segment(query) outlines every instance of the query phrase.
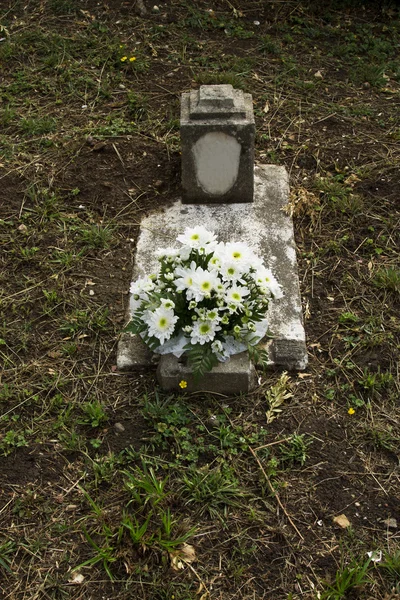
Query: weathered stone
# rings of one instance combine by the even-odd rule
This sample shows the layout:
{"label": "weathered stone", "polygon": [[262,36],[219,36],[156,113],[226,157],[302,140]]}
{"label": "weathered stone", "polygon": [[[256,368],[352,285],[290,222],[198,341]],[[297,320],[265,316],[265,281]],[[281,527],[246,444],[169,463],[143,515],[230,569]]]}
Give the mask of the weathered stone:
{"label": "weathered stone", "polygon": [[158,381],[162,388],[167,391],[175,391],[180,389],[179,384],[183,380],[188,386],[182,389],[189,392],[196,391],[201,391],[213,393],[220,393],[228,395],[233,395],[241,393],[247,393],[253,390],[257,383],[257,377],[255,369],[250,360],[248,354],[246,352],[232,356],[229,360],[224,363],[220,363],[196,383],[190,368],[182,360],[170,355],[162,356],[157,369],[157,375]]}
{"label": "weathered stone", "polygon": [[137,369],[142,369],[154,364],[158,361],[159,357],[151,352],[139,336],[128,333],[123,333],[120,338],[118,345],[117,356],[117,367],[119,371],[131,371]]}
{"label": "weathered stone", "polygon": [[225,204],[252,202],[254,191],[253,179],[254,163],[254,147],[255,127],[251,94],[245,94],[240,90],[234,90],[231,85],[202,86],[197,90],[182,94],[181,109],[182,182],[183,190],[183,203],[206,203],[220,202]]}
{"label": "weathered stone", "polygon": [[[289,199],[288,175],[284,167],[269,165],[256,167],[254,175],[255,187],[254,202],[250,204],[240,203],[229,205],[187,205],[178,201],[164,211],[152,214],[142,221],[137,247],[133,279],[155,272],[158,262],[154,254],[155,249],[168,246],[177,246],[176,237],[189,227],[201,224],[213,231],[221,241],[242,241],[250,246],[272,270],[283,289],[285,295],[282,299],[271,302],[268,310],[269,328],[274,336],[266,345],[269,356],[269,364],[290,370],[295,369],[301,370],[306,368],[308,361],[302,315],[293,227],[291,219],[283,209]],[[124,334],[119,345],[117,365],[119,369],[127,370],[152,365],[151,355],[140,338]],[[235,364],[233,356],[230,363],[233,369]]]}

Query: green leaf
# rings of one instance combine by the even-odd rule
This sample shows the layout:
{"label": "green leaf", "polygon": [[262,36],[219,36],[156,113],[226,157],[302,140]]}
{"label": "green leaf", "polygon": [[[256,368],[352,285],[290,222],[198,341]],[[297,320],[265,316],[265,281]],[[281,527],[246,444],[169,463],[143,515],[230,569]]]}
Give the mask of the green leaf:
{"label": "green leaf", "polygon": [[194,345],[188,344],[185,348],[187,351],[187,356],[188,362],[193,372],[195,381],[196,381],[207,373],[211,371],[213,367],[217,365],[219,361],[211,349],[211,344],[206,344],[202,345],[198,344]]}

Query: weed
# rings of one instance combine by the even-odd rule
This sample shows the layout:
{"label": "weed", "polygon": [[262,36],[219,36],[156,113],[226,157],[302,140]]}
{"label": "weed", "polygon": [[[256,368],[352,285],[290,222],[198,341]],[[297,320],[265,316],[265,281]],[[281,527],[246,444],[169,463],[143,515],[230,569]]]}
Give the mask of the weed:
{"label": "weed", "polygon": [[354,69],[350,71],[350,80],[357,85],[365,83],[369,83],[373,87],[382,87],[386,85],[387,81],[383,74],[385,70],[383,66],[366,63],[359,63]]}
{"label": "weed", "polygon": [[148,102],[146,97],[130,90],[127,94],[127,103],[130,116],[133,119],[137,122],[139,122],[146,118],[147,114],[147,106]]}
{"label": "weed", "polygon": [[365,368],[362,377],[357,381],[365,390],[370,392],[375,393],[383,388],[387,387],[392,384],[394,380],[393,376],[390,372],[386,372],[382,373],[379,368],[377,372],[372,372]]}
{"label": "weed", "polygon": [[245,89],[246,86],[242,78],[234,72],[224,71],[226,72],[216,72],[212,73],[208,72],[201,72],[196,74],[195,73],[193,77],[196,82],[201,85],[211,85],[228,84],[232,85],[235,89]]}
{"label": "weed", "polygon": [[25,433],[14,431],[16,430],[11,429],[6,432],[0,440],[0,448],[5,456],[7,456],[13,452],[17,448],[29,446],[25,437]]}
{"label": "weed", "polygon": [[368,573],[372,570],[371,559],[366,560],[368,561],[360,562],[354,560],[347,566],[342,566],[336,573],[334,583],[328,584],[326,590],[322,592],[320,596],[321,600],[340,600],[347,597],[350,592],[356,589],[362,588],[368,581]]}
{"label": "weed", "polygon": [[196,529],[194,527],[184,532],[182,525],[175,519],[173,519],[169,507],[160,516],[162,525],[158,534],[158,544],[161,549],[170,552],[185,543],[195,533]]}
{"label": "weed", "polygon": [[266,419],[268,424],[278,417],[282,411],[281,407],[285,401],[294,395],[288,391],[288,384],[290,379],[286,372],[283,372],[276,384],[271,387],[265,394],[265,398],[267,402],[268,408],[266,412]]}
{"label": "weed", "polygon": [[50,117],[46,117],[36,118],[31,117],[22,119],[21,124],[22,131],[27,135],[35,136],[39,135],[43,135],[51,133],[55,131],[57,126],[57,123],[55,119]]}
{"label": "weed", "polygon": [[87,402],[82,406],[82,410],[85,415],[78,421],[80,424],[89,425],[93,428],[97,428],[107,422],[109,418],[104,409],[103,405],[99,401],[96,400]]}
{"label": "weed", "polygon": [[259,49],[262,53],[269,54],[275,56],[279,56],[281,52],[279,45],[269,36],[265,36],[261,38],[261,43],[259,47]]}
{"label": "weed", "polygon": [[101,563],[111,582],[114,580],[110,567],[117,559],[115,545],[112,545],[112,539],[111,531],[107,528],[103,527],[103,531],[105,534],[105,540],[101,546],[94,541],[85,528],[83,530],[84,535],[90,545],[95,551],[95,555],[93,556],[74,568],[74,571],[78,571],[85,566],[93,566],[99,563]]}
{"label": "weed", "polygon": [[74,336],[89,331],[96,332],[101,331],[105,331],[108,323],[108,308],[100,308],[93,313],[89,313],[85,310],[77,309],[70,314],[65,321],[60,324],[60,329],[65,335]]}
{"label": "weed", "polygon": [[79,233],[80,240],[84,243],[85,247],[89,249],[104,249],[109,247],[110,243],[113,238],[114,232],[112,227],[108,226],[97,225],[93,225],[90,227],[85,229],[81,229]]}
{"label": "weed", "polygon": [[51,254],[50,263],[58,264],[68,269],[73,266],[75,266],[79,262],[82,257],[84,253],[83,251],[77,252],[60,249],[54,249]]}
{"label": "weed", "polygon": [[147,467],[143,462],[143,470],[137,468],[133,471],[124,471],[125,478],[125,486],[133,498],[129,503],[134,502],[140,507],[145,507],[148,502],[154,509],[159,503],[161,503],[167,498],[168,494],[166,487],[169,477],[159,480],[156,476],[152,467]]}
{"label": "weed", "polygon": [[5,541],[0,541],[0,569],[11,572],[10,566],[12,561],[12,555],[14,555],[16,551],[16,545],[14,541],[9,539]]}
{"label": "weed", "polygon": [[358,316],[351,312],[343,312],[345,313],[340,314],[338,319],[340,324],[351,326],[359,322],[359,320]]}
{"label": "weed", "polygon": [[119,467],[123,461],[122,457],[110,451],[108,454],[91,459],[91,462],[95,478],[96,485],[104,481],[109,482],[113,479],[117,472]]}
{"label": "weed", "polygon": [[400,269],[392,267],[381,267],[375,274],[372,281],[375,286],[380,289],[386,290],[390,292],[400,293]]}
{"label": "weed", "polygon": [[384,575],[395,588],[396,593],[400,592],[400,550],[396,550],[392,553],[388,552],[384,553],[383,560],[379,565],[379,569],[383,571]]}
{"label": "weed", "polygon": [[152,514],[150,513],[144,522],[140,524],[134,515],[132,516],[124,514],[121,525],[122,525],[119,532],[119,539],[121,540],[123,532],[127,530],[131,543],[135,546],[140,546],[141,549],[146,549],[147,546],[151,546],[153,542],[154,536],[153,534],[149,534],[145,537],[148,531],[149,524]]}
{"label": "weed", "polygon": [[392,427],[388,426],[384,427],[375,426],[371,426],[365,425],[363,433],[367,442],[376,450],[387,450],[395,453],[397,448],[400,441],[400,438],[393,433]]}
{"label": "weed", "polygon": [[232,470],[228,468],[221,469],[217,468],[212,469],[208,466],[199,469],[190,467],[182,477],[183,484],[183,488],[182,492],[187,504],[196,504],[200,515],[207,513],[212,517],[216,517],[221,518],[221,512],[226,513],[227,506],[237,506],[240,502],[240,498],[244,497],[244,492],[240,487],[239,483]]}
{"label": "weed", "polygon": [[312,440],[306,438],[305,434],[293,434],[285,444],[280,445],[281,461],[287,465],[292,467],[295,463],[299,463],[302,467],[304,465],[308,457],[308,449],[312,442]]}

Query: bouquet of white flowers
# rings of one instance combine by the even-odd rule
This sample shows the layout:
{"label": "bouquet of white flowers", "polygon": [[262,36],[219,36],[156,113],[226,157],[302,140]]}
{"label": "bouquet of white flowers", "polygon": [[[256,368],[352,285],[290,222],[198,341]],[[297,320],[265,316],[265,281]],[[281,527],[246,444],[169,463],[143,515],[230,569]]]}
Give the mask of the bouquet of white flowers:
{"label": "bouquet of white flowers", "polygon": [[199,376],[210,370],[219,362],[225,361],[232,355],[253,347],[264,337],[267,331],[266,313],[270,299],[282,297],[281,287],[271,272],[246,244],[239,242],[225,243],[217,241],[215,235],[201,226],[188,228],[176,240],[182,244],[179,248],[169,248],[158,250],[159,268],[158,273],[143,277],[132,283],[130,290],[132,297],[131,304],[132,318],[125,331],[140,335],[151,350],[160,354],[172,353],[178,357],[186,355],[195,376]]}

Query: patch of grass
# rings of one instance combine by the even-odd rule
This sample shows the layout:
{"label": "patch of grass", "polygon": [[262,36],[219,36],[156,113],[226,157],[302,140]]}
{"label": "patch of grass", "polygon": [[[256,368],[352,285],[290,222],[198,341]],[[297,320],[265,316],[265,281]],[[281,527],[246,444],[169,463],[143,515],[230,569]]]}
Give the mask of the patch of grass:
{"label": "patch of grass", "polygon": [[389,292],[400,293],[400,269],[393,267],[381,267],[375,274],[372,281],[374,285],[378,288]]}
{"label": "patch of grass", "polygon": [[87,249],[103,249],[108,248],[110,244],[114,237],[114,232],[112,226],[93,225],[87,228],[83,228],[79,230],[79,238]]}
{"label": "patch of grass", "polygon": [[205,72],[197,73],[193,75],[194,81],[200,85],[212,85],[229,84],[238,89],[246,90],[247,86],[245,82],[242,77],[234,72]]}
{"label": "patch of grass", "polygon": [[400,592],[400,550],[396,550],[392,552],[388,552],[384,553],[383,560],[377,567],[383,572],[384,576],[394,587],[395,593]]}
{"label": "patch of grass", "polygon": [[354,560],[348,565],[342,565],[335,575],[334,582],[327,585],[326,589],[320,595],[321,600],[341,600],[349,596],[350,593],[357,590],[360,591],[369,582],[369,574],[373,567],[370,559],[363,561]]}
{"label": "patch of grass", "polygon": [[56,120],[51,117],[29,117],[21,120],[21,128],[24,134],[31,136],[50,134],[56,130],[57,124]]}
{"label": "patch of grass", "polygon": [[182,477],[182,493],[186,503],[195,507],[200,515],[207,513],[213,518],[222,518],[226,513],[229,506],[238,506],[244,500],[245,492],[241,489],[238,481],[232,470],[229,469],[211,468],[207,466],[200,469],[195,468],[191,468],[186,471]]}
{"label": "patch of grass", "polygon": [[93,428],[97,428],[106,423],[110,419],[104,409],[104,406],[96,400],[86,402],[82,405],[82,409],[83,415],[78,423],[89,425]]}
{"label": "patch of grass", "polygon": [[382,65],[376,65],[368,63],[360,63],[350,71],[349,76],[350,80],[357,85],[360,85],[364,83],[367,83],[374,87],[378,88],[383,87],[387,84],[387,79],[384,77],[385,69]]}

